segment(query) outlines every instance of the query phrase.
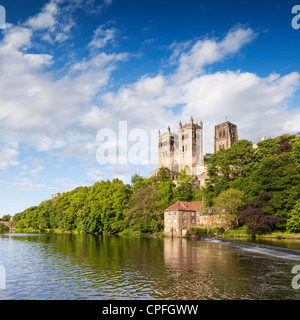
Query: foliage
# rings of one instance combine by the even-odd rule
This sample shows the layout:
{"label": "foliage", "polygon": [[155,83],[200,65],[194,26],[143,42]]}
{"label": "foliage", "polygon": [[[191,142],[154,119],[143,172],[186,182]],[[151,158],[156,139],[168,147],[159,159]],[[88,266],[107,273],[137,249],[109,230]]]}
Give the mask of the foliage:
{"label": "foliage", "polygon": [[271,198],[270,193],[263,193],[258,196],[254,201],[249,201],[251,200],[246,201],[245,209],[241,212],[240,216],[240,220],[245,222],[247,226],[247,233],[254,235],[261,232],[267,232],[273,230],[270,228],[274,225],[279,224],[280,220],[280,217],[270,215],[265,212],[264,207],[268,206],[268,202]]}
{"label": "foliage", "polygon": [[194,197],[193,193],[194,185],[194,180],[193,176],[189,174],[188,168],[186,166],[186,168],[180,171],[179,176],[177,182],[178,186],[177,187],[174,191],[174,202],[179,201],[177,200],[186,201],[193,201]]}
{"label": "foliage", "polygon": [[4,225],[0,224],[0,233],[4,233],[9,231],[9,227],[8,227]]}
{"label": "foliage", "polygon": [[10,221],[10,215],[3,215],[1,219],[0,217],[0,221],[5,221],[6,222]]}
{"label": "foliage", "polygon": [[222,191],[218,197],[214,199],[214,204],[212,208],[215,213],[222,216],[223,223],[226,229],[233,228],[237,228],[239,220],[239,215],[244,205],[244,192],[230,188],[228,190]]}
{"label": "foliage", "polygon": [[[257,148],[253,147],[252,142],[245,140],[236,141],[229,149],[223,149],[214,154],[205,154],[205,163],[208,167],[208,178],[206,187],[195,188],[194,179],[186,169],[181,171],[175,185],[171,179],[171,171],[166,168],[160,168],[156,176],[146,179],[136,173],[132,177],[130,186],[117,179],[110,181],[100,181],[89,187],[79,187],[74,190],[62,194],[54,199],[43,201],[40,205],[29,208],[14,216],[14,225],[20,229],[28,228],[38,230],[59,230],[72,232],[95,233],[155,233],[163,231],[163,214],[165,209],[178,200],[185,201],[201,201],[204,197],[207,206],[213,206],[216,211],[224,209],[226,214],[227,227],[235,228],[239,226],[239,222],[243,221],[254,232],[273,229],[280,219],[280,223],[277,227],[282,231],[287,229],[299,232],[299,208],[297,202],[300,198],[300,137],[293,135],[285,135],[262,141],[257,144]],[[259,195],[269,193],[271,198],[259,208]],[[241,220],[237,220],[245,200],[248,206],[240,216]]]}
{"label": "foliage", "polygon": [[289,215],[289,218],[287,222],[287,230],[291,232],[300,232],[300,201],[298,201],[295,206],[291,211]]}
{"label": "foliage", "polygon": [[272,196],[268,210],[268,213],[279,216],[281,219],[281,227],[285,229],[286,220],[289,212],[294,206],[300,195],[300,173],[296,161],[291,152],[286,152],[279,155],[270,157],[262,161],[257,169],[252,174],[249,180],[251,187],[250,191],[248,193],[249,198],[254,198],[259,194],[269,192]]}
{"label": "foliage", "polygon": [[220,235],[224,233],[225,231],[223,227],[215,227],[211,228],[203,227],[191,227],[187,229],[187,235],[188,237],[193,235],[196,236],[205,237],[209,236]]}
{"label": "foliage", "polygon": [[[247,188],[247,180],[253,169],[257,164],[257,156],[251,142],[246,140],[241,140],[233,144],[233,146],[227,150],[223,149],[211,156],[211,161],[209,165],[208,173],[209,177],[206,190],[207,203],[211,206],[213,203],[213,199],[217,197],[221,192],[231,187],[237,188],[237,185],[242,192]],[[236,184],[237,179],[240,183]],[[236,186],[233,186],[234,182]]]}
{"label": "foliage", "polygon": [[262,141],[257,144],[257,148],[253,148],[252,143],[246,140],[241,140],[233,144],[232,147],[226,150],[221,150],[215,154],[210,156],[208,174],[209,176],[208,183],[204,191],[208,205],[212,206],[217,198],[222,192],[231,188],[245,192],[245,200],[254,200],[260,193],[270,193],[272,197],[269,202],[269,206],[265,208],[266,212],[270,215],[278,216],[281,220],[279,227],[282,230],[286,229],[286,225],[290,212],[294,207],[297,201],[300,197],[300,137],[293,135],[285,135],[275,138]]}

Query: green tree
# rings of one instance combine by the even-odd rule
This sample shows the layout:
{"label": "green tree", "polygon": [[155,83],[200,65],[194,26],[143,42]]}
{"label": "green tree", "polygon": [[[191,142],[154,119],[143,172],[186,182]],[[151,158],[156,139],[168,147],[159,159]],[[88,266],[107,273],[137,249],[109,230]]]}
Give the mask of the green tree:
{"label": "green tree", "polygon": [[0,220],[8,222],[10,219],[10,215],[3,215],[3,216]]}
{"label": "green tree", "polygon": [[223,191],[231,187],[245,192],[249,186],[249,177],[257,165],[257,154],[251,142],[246,140],[240,140],[235,143],[228,149],[222,149],[215,154],[210,156],[208,174],[209,178],[207,182],[206,197],[208,205],[212,205],[212,200],[218,196]]}
{"label": "green tree", "polygon": [[181,170],[179,174],[179,176],[176,182],[177,182],[177,186],[174,190],[173,195],[174,193],[174,202],[179,201],[177,200],[186,201],[193,201],[194,195],[194,178],[189,172],[186,167],[185,169]]}
{"label": "green tree", "polygon": [[213,211],[222,216],[222,219],[225,223],[224,227],[228,229],[230,228],[234,228],[238,227],[239,215],[245,203],[244,198],[244,192],[230,188],[228,190],[222,191],[218,197],[214,200]]}
{"label": "green tree", "polygon": [[126,218],[128,225],[130,229],[137,230],[145,233],[150,232],[155,232],[163,230],[165,204],[160,194],[153,184],[142,186],[135,191],[132,196],[132,202],[126,211]]}
{"label": "green tree", "polygon": [[286,221],[289,213],[293,208],[300,197],[300,174],[295,157],[293,156],[292,152],[285,152],[277,156],[271,156],[261,161],[258,168],[250,177],[250,181],[251,189],[248,196],[253,199],[260,194],[269,192],[272,196],[272,198],[269,203],[271,205],[266,209],[268,213],[279,216],[281,219],[281,227],[285,228]]}
{"label": "green tree", "polygon": [[289,214],[289,217],[287,221],[287,230],[291,232],[300,232],[300,201],[297,201],[296,205],[294,207]]}

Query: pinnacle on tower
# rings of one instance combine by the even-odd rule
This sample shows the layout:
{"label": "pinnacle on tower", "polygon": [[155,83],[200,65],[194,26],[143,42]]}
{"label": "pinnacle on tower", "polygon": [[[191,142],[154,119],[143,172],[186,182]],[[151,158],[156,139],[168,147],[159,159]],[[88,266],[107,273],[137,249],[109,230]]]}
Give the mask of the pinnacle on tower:
{"label": "pinnacle on tower", "polygon": [[193,117],[191,115],[190,123],[193,124]]}

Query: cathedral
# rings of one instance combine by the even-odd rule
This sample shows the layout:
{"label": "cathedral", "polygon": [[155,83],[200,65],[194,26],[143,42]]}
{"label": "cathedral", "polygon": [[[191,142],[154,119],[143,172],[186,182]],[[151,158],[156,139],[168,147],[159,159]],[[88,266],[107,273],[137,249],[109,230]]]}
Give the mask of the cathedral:
{"label": "cathedral", "polygon": [[[176,181],[181,170],[186,169],[188,174],[194,176],[196,185],[204,187],[207,176],[207,168],[204,163],[203,144],[203,122],[195,123],[191,116],[190,122],[183,125],[180,120],[178,131],[173,133],[169,125],[166,133],[162,133],[159,130],[158,145],[158,169],[151,173],[148,177],[149,178],[158,172],[159,168],[166,167],[171,171],[172,180]],[[237,126],[227,121],[226,122],[215,126],[214,143],[214,151],[215,153],[222,149],[229,149],[234,142],[238,141]]]}

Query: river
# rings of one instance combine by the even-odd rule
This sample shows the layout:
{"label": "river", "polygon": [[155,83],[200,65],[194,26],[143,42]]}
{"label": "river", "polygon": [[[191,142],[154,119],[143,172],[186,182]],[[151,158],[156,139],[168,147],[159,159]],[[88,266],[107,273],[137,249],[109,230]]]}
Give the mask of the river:
{"label": "river", "polygon": [[0,291],[0,299],[26,300],[39,299],[87,299],[91,300],[102,299],[187,299],[192,300],[197,299],[279,299],[300,300],[300,289],[293,289],[292,280],[295,276],[292,272],[293,267],[300,264],[300,256],[289,252],[262,250],[254,245],[234,246],[230,242],[195,240],[176,238],[115,237],[105,236],[62,234],[0,234],[0,265],[5,272],[4,285]]}

